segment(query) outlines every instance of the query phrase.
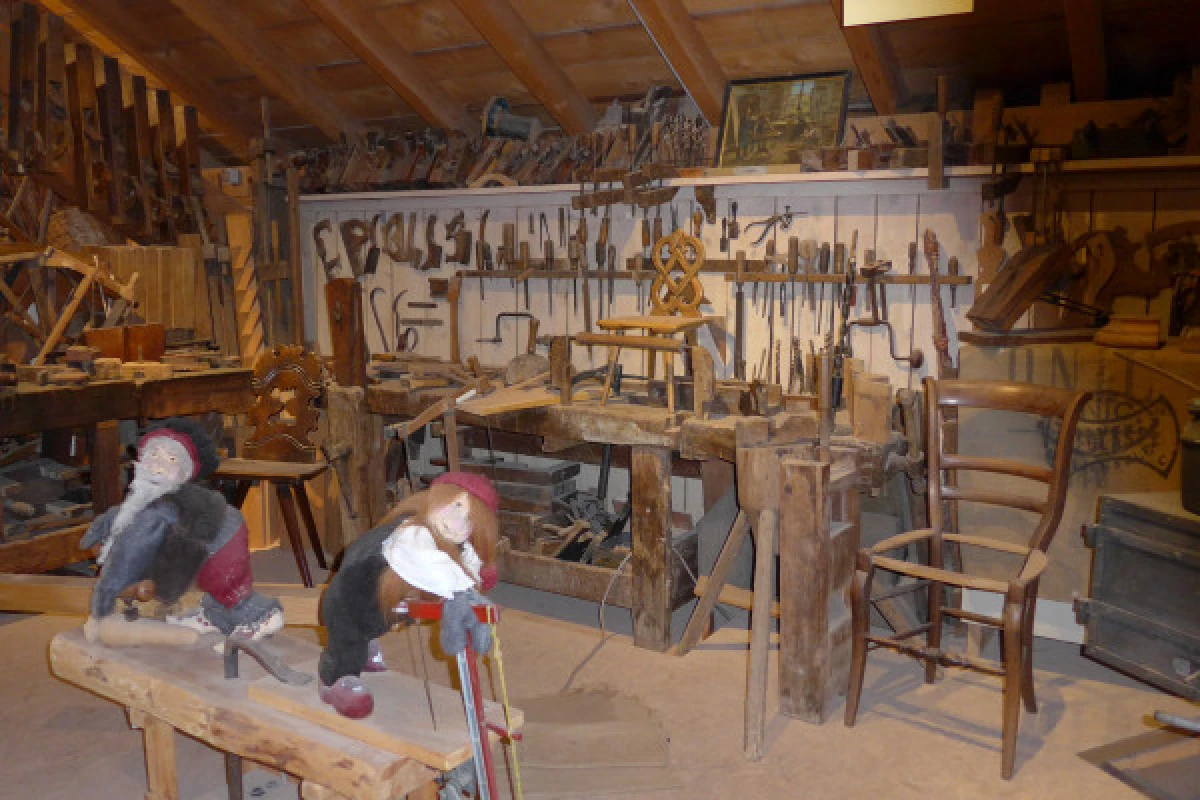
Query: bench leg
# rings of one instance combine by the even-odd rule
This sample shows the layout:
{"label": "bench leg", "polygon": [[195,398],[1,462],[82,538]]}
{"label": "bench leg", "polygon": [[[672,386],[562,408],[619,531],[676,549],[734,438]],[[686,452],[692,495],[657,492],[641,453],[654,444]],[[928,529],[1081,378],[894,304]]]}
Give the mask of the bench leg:
{"label": "bench leg", "polygon": [[302,581],[305,587],[312,588],[314,585],[308,564],[304,546],[299,532],[299,528],[293,496],[289,484],[280,482],[274,484],[282,513],[285,527],[291,544]]}
{"label": "bench leg", "polygon": [[314,550],[318,565],[323,569],[328,568],[322,544],[319,537],[314,516],[307,493],[305,484],[296,485],[293,492],[303,520],[307,529],[310,541]]}
{"label": "bench leg", "polygon": [[130,720],[132,727],[143,729],[148,788],[145,800],[179,800],[175,752],[174,729],[163,720],[135,709],[130,709]]}
{"label": "bench leg", "polygon": [[242,758],[234,753],[225,753],[224,759],[229,800],[244,800],[244,787]]}

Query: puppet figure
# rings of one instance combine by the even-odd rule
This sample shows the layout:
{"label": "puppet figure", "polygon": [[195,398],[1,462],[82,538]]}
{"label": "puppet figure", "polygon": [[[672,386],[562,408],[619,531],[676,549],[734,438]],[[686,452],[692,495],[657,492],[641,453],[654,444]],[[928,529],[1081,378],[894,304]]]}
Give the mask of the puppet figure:
{"label": "puppet figure", "polygon": [[227,503],[220,493],[198,484],[216,468],[218,460],[215,448],[203,428],[191,420],[176,418],[148,431],[139,442],[133,478],[124,501],[96,518],[83,538],[81,548],[101,547],[97,560],[102,567],[93,591],[89,620],[85,628],[91,638],[104,638],[105,623],[113,620],[117,597],[131,588],[140,599],[154,597],[167,604],[176,602],[193,583],[204,592],[200,606],[185,615],[167,617],[167,622],[198,633],[217,632],[260,639],[281,629],[284,621],[280,602],[254,592],[246,526],[242,513]]}
{"label": "puppet figure", "polygon": [[365,717],[373,711],[373,697],[360,676],[362,671],[386,671],[377,639],[394,626],[405,621],[402,604],[409,601],[444,601],[440,642],[445,653],[456,654],[464,650],[468,638],[479,653],[490,651],[490,630],[476,619],[471,606],[484,601],[479,591],[489,591],[497,581],[496,555],[498,494],[484,476],[452,471],[436,477],[429,488],[404,500],[377,526],[347,547],[340,569],[331,580],[322,600],[322,618],[329,640],[319,662],[319,696],[343,715],[354,719]]}

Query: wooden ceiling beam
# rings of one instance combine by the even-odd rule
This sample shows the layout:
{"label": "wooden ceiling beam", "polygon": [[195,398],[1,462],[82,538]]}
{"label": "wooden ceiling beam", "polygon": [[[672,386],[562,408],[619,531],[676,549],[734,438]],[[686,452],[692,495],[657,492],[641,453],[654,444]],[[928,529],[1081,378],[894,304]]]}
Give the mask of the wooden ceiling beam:
{"label": "wooden ceiling beam", "polygon": [[231,151],[244,153],[249,151],[257,130],[254,120],[234,110],[225,95],[210,81],[193,71],[186,70],[161,49],[154,31],[135,15],[129,14],[117,0],[44,0],[40,3],[49,12],[65,17],[72,14],[124,52],[107,53],[113,56],[124,55],[134,61],[151,77],[186,103],[195,107],[203,116],[209,129],[220,135],[224,145]]}
{"label": "wooden ceiling beam", "polygon": [[728,80],[723,69],[700,32],[691,15],[679,0],[628,0],[630,6],[653,41],[669,67],[710,124],[719,125],[723,107],[725,90]]}
{"label": "wooden ceiling beam", "polygon": [[285,101],[308,119],[328,137],[336,141],[343,133],[352,137],[358,136],[362,129],[360,123],[344,113],[325,90],[318,86],[309,72],[296,64],[258,32],[242,10],[229,0],[170,0],[190,21],[207,34],[233,59],[257,76],[267,90]]}
{"label": "wooden ceiling beam", "polygon": [[1080,102],[1101,101],[1107,98],[1107,65],[1103,24],[1103,5],[1101,0],[1064,0],[1064,12],[1069,50],[1075,101]]}
{"label": "wooden ceiling beam", "polygon": [[831,0],[832,7],[856,67],[878,115],[891,115],[908,102],[908,91],[894,50],[881,27],[876,25],[853,26],[847,27],[842,24],[843,16],[843,0]]}
{"label": "wooden ceiling beam", "polygon": [[458,9],[488,42],[517,77],[568,134],[590,133],[595,126],[596,113],[586,97],[573,85],[563,69],[553,61],[524,21],[506,0],[453,0]]}
{"label": "wooden ceiling beam", "polygon": [[309,9],[322,21],[367,65],[419,114],[430,125],[469,133],[479,125],[466,113],[465,106],[450,96],[421,67],[418,62],[359,0],[304,0]]}

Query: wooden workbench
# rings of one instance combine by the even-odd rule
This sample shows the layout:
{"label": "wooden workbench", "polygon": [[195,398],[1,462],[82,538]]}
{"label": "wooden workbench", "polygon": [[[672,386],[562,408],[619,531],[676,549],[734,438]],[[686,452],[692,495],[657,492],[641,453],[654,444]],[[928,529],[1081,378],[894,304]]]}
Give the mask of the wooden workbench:
{"label": "wooden workbench", "polygon": [[[536,437],[540,439],[628,446],[633,509],[631,517],[633,552],[628,569],[629,581],[618,580],[608,600],[631,608],[635,645],[664,652],[670,645],[670,612],[691,596],[692,587],[671,548],[671,478],[684,440],[684,428],[704,427],[706,434],[689,434],[689,458],[696,461],[712,458],[731,460],[733,451],[733,427],[720,422],[704,423],[693,419],[682,425],[663,407],[614,402],[602,407],[596,401],[531,409],[484,417],[458,411],[458,423],[490,428],[495,431]],[[445,395],[446,390],[408,391],[386,380],[367,389],[366,404],[371,413],[390,417],[413,418]],[[577,577],[594,590],[590,599],[599,600],[611,579],[611,571],[594,567],[579,569]],[[383,480],[377,470],[371,477]]]}
{"label": "wooden workbench", "polygon": [[[250,369],[215,369],[165,378],[136,381],[95,381],[77,386],[39,386],[20,383],[15,390],[0,395],[0,437],[87,427],[92,475],[92,503],[97,514],[121,501],[119,420],[132,419],[144,424],[149,420],[211,412],[230,414],[244,413],[254,404]],[[47,572],[87,558],[76,546],[86,529],[85,524],[55,531],[27,540],[0,544],[0,572]]]}
{"label": "wooden workbench", "polygon": [[[440,720],[436,733],[423,738],[387,739],[376,736],[371,744],[353,734],[356,725],[377,724],[381,709],[361,723],[340,718],[345,729],[336,729],[254,700],[255,690],[263,691],[264,682],[275,683],[250,657],[240,654],[239,678],[226,680],[223,669],[223,657],[203,642],[195,647],[111,647],[86,641],[80,628],[57,635],[49,645],[50,670],[59,678],[127,708],[131,724],[144,730],[148,786],[147,800],[177,800],[174,731],[185,733],[224,753],[284,771],[300,779],[302,797],[335,800],[389,800],[427,788],[438,772],[418,759],[437,761],[444,770],[471,757],[459,694],[443,687],[433,687]],[[275,635],[268,645],[294,668],[313,659],[318,648],[287,635]],[[425,708],[425,696],[417,680],[400,676],[414,682],[419,690],[411,693],[414,707]],[[460,723],[454,726],[447,713],[451,700],[457,707]],[[295,690],[311,697],[317,706],[315,683]],[[397,698],[379,696],[385,706]],[[411,747],[412,756],[396,752]],[[231,770],[240,780],[240,768]]]}

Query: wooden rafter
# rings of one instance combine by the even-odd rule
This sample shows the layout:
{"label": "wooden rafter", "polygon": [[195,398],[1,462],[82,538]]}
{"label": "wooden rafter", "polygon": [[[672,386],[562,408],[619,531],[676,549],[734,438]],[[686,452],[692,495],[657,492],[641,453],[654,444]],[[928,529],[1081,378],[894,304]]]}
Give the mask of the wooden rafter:
{"label": "wooden rafter", "polygon": [[[884,115],[895,114],[908,100],[908,91],[894,51],[883,30],[877,25],[841,27],[845,40],[877,114]],[[830,0],[838,22],[842,26],[843,12],[842,0]]]}
{"label": "wooden rafter", "polygon": [[159,46],[158,37],[151,28],[138,17],[128,13],[118,0],[41,0],[40,4],[49,12],[64,17],[73,15],[107,39],[122,52],[107,53],[113,56],[125,55],[139,65],[145,73],[177,95],[185,102],[196,107],[204,117],[208,128],[222,136],[229,150],[246,152],[256,132],[254,121],[238,113],[216,86],[193,70],[184,68]]}
{"label": "wooden rafter", "polygon": [[421,67],[416,60],[359,0],[305,0],[306,6],[320,19],[366,64],[431,125],[466,132],[477,126],[461,104],[444,91]]}
{"label": "wooden rafter", "polygon": [[227,0],[170,0],[195,25],[210,36],[232,58],[258,78],[269,91],[283,99],[330,138],[336,140],[343,134],[357,136],[361,130],[361,124],[344,113],[324,90],[316,84],[309,73],[295,64],[288,56],[256,32],[255,27],[238,5]]}
{"label": "wooden rafter", "polygon": [[590,133],[595,126],[596,114],[586,97],[573,85],[563,70],[550,57],[524,21],[506,0],[453,0],[459,10],[491,45],[500,57],[568,134]]}
{"label": "wooden rafter", "polygon": [[1103,24],[1103,5],[1101,0],[1064,0],[1064,12],[1070,57],[1075,102],[1101,101],[1107,98],[1107,65]]}
{"label": "wooden rafter", "polygon": [[723,69],[697,27],[691,15],[679,0],[628,0],[629,4],[654,42],[669,67],[692,98],[710,124],[716,125],[720,121],[727,78]]}

